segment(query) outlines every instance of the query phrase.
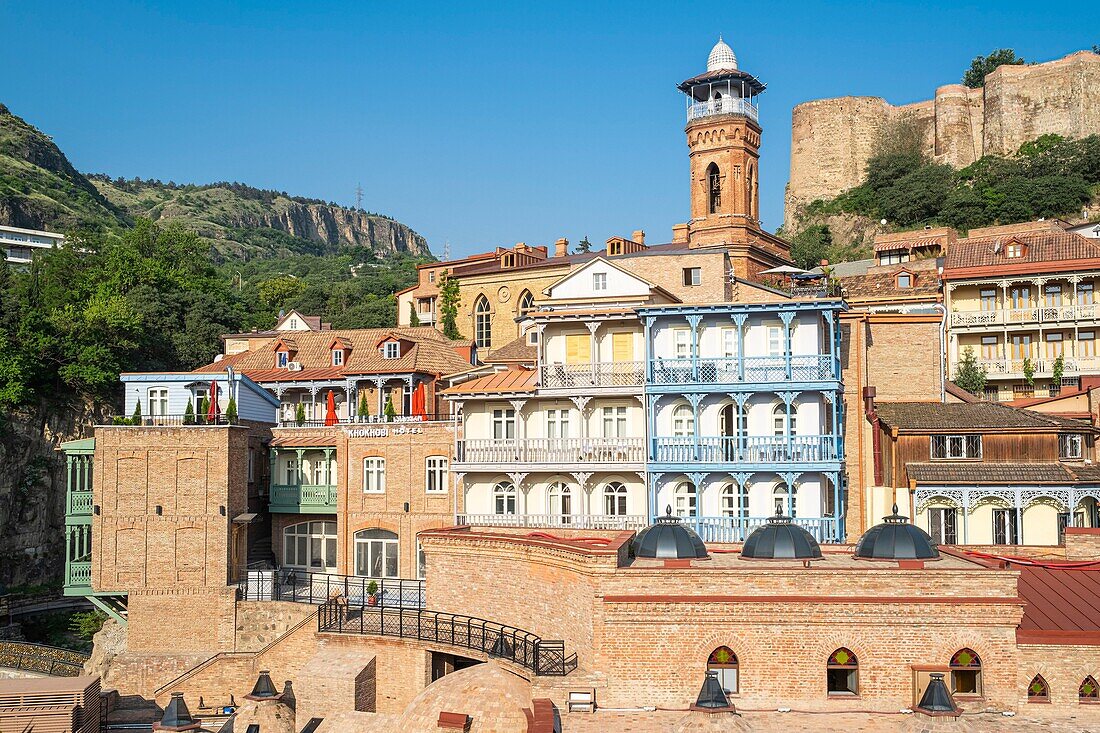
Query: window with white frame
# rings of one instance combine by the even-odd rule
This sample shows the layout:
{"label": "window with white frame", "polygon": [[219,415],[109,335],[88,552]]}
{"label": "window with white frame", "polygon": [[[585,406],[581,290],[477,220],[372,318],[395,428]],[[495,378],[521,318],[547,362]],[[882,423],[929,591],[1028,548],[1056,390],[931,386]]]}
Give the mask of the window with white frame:
{"label": "window with white frame", "polygon": [[879,259],[879,265],[894,265],[909,262],[911,257],[908,251],[899,250],[880,252]]}
{"label": "window with white frame", "polygon": [[784,328],[780,325],[767,326],[767,355],[771,357],[778,356],[783,356],[785,352],[784,333]]}
{"label": "window with white frame", "polygon": [[491,336],[491,308],[486,297],[482,294],[475,303],[474,316],[475,314],[475,341],[478,347],[487,350],[492,347]]}
{"label": "window with white frame", "polygon": [[688,268],[683,268],[683,285],[688,286],[697,286],[701,285],[701,268],[697,267],[692,267]]}
{"label": "window with white frame", "polygon": [[313,470],[313,484],[321,486],[330,484],[330,467],[328,457],[315,456],[311,461]]}
{"label": "window with white frame", "polygon": [[1070,460],[1081,459],[1083,456],[1083,434],[1059,434],[1059,455],[1062,460]]}
{"label": "window with white frame", "polygon": [[515,439],[515,435],[516,423],[515,410],[508,408],[500,408],[492,410],[492,433],[495,440]]}
{"label": "window with white frame", "polygon": [[747,495],[736,482],[730,482],[723,486],[720,493],[720,511],[722,516],[732,518],[744,518],[748,517]]}
{"label": "window with white frame", "polygon": [[690,358],[690,333],[689,329],[683,328],[672,329],[674,349],[674,356],[678,359],[685,359]]}
{"label": "window with white frame", "polygon": [[956,460],[963,459],[976,460],[982,457],[982,435],[969,434],[971,435],[932,435],[931,440],[931,458],[938,460]]}
{"label": "window with white frame", "polygon": [[1017,514],[1015,508],[994,508],[992,512],[993,516],[993,545],[1018,545],[1018,533]]}
{"label": "window with white frame", "polygon": [[697,513],[697,493],[694,485],[690,482],[685,481],[678,484],[675,489],[674,494],[674,507],[676,516],[683,517],[694,517]]}
{"label": "window with white frame", "polygon": [[341,349],[332,349],[332,365],[338,367],[343,365],[344,361],[344,351]]}
{"label": "window with white frame", "polygon": [[1007,258],[1021,258],[1024,254],[1024,245],[1020,243],[1010,243],[1005,248],[1005,253]]}
{"label": "window with white frame", "polygon": [[773,491],[773,497],[776,514],[788,516],[793,518],[797,516],[797,491],[792,492],[786,483],[781,482],[775,485]]}
{"label": "window with white frame", "polygon": [[794,404],[790,405],[788,414],[788,406],[784,402],[779,402],[774,405],[772,413],[773,417],[773,436],[784,436],[789,433],[793,435],[797,434],[797,409]]}
{"label": "window with white frame", "polygon": [[336,522],[309,521],[288,526],[284,530],[283,554],[285,566],[324,572],[336,572],[337,540]]}
{"label": "window with white frame", "polygon": [[493,491],[493,499],[494,513],[498,515],[514,515],[517,513],[516,490],[514,485],[510,482],[500,482],[495,485]]}
{"label": "window with white frame", "polygon": [[148,391],[148,414],[151,416],[164,416],[168,414],[168,388],[150,388]]}
{"label": "window with white frame", "polygon": [[739,354],[739,334],[737,328],[723,328],[721,331],[722,345],[722,353],[724,358],[736,358]]}
{"label": "window with white frame", "polygon": [[355,552],[355,575],[376,578],[397,578],[399,573],[399,547],[397,534],[387,530],[375,528],[357,531],[354,536]]}
{"label": "window with white frame", "polygon": [[385,483],[385,459],[380,457],[366,457],[363,461],[363,479],[364,493],[384,493],[386,488]]}
{"label": "window with white frame", "polygon": [[691,406],[686,404],[680,404],[675,407],[672,414],[672,429],[674,437],[688,437],[694,434],[695,429],[694,412]]}
{"label": "window with white frame", "polygon": [[295,485],[299,483],[299,472],[297,458],[288,458],[285,464],[285,485]]}
{"label": "window with white frame", "polygon": [[597,272],[592,274],[592,287],[594,291],[603,291],[607,289],[607,274],[602,272]]}
{"label": "window with white frame", "polygon": [[627,490],[624,484],[620,482],[614,481],[605,485],[604,490],[604,506],[605,514],[612,516],[621,516],[627,514]]}
{"label": "window with white frame", "polygon": [[383,359],[397,359],[400,355],[400,346],[399,342],[394,341],[390,341],[383,344]]}
{"label": "window with white frame", "polygon": [[603,437],[612,438],[621,438],[626,437],[627,429],[627,408],[624,406],[609,406],[602,408],[602,421]]}
{"label": "window with white frame", "polygon": [[572,515],[572,491],[570,486],[563,482],[557,481],[550,484],[548,492],[548,504],[549,512],[552,516],[565,517]]}
{"label": "window with white frame", "polygon": [[442,493],[448,491],[449,462],[447,456],[428,456],[426,459],[426,491],[430,493]]}
{"label": "window with white frame", "polygon": [[548,409],[546,412],[546,437],[553,439],[562,439],[570,437],[569,421],[570,413],[569,409]]}

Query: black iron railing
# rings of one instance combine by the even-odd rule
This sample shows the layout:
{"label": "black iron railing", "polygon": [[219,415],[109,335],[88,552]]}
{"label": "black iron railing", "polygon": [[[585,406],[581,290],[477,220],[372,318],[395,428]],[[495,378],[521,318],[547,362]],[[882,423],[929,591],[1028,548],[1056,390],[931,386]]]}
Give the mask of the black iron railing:
{"label": "black iron railing", "polygon": [[88,655],[72,650],[32,643],[9,641],[0,641],[0,667],[61,677],[71,677],[83,674],[83,665],[88,660]]}
{"label": "black iron railing", "polygon": [[[363,576],[350,576],[295,570],[283,568],[276,570],[248,570],[238,583],[244,600],[279,600],[320,605],[337,596],[341,597],[346,605],[353,607],[391,607],[422,608],[425,601],[424,580],[392,578],[374,578]],[[377,586],[373,595],[369,592],[372,581]]]}
{"label": "black iron railing", "polygon": [[306,427],[310,428],[338,426],[362,426],[414,424],[428,422],[446,422],[453,421],[455,416],[451,414],[441,413],[430,413],[423,415],[397,415],[392,418],[376,415],[364,417],[340,418],[332,425],[328,425],[325,419],[307,419],[299,421],[295,418],[280,418],[279,427]]}
{"label": "black iron railing", "polygon": [[403,608],[353,608],[336,598],[322,604],[318,613],[318,632],[377,635],[412,639],[472,650],[521,665],[538,675],[563,676],[577,668],[576,654],[567,655],[563,641],[545,641],[533,633],[479,618],[427,610]]}

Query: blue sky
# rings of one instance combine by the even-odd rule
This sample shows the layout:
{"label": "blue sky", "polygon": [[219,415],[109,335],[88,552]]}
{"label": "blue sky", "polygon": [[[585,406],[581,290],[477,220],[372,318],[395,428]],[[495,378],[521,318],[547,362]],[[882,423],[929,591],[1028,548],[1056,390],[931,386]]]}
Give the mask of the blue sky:
{"label": "blue sky", "polygon": [[560,237],[598,241],[642,227],[651,242],[669,241],[671,225],[689,218],[684,106],[675,84],[705,69],[706,56],[720,31],[739,57],[740,66],[769,84],[760,106],[764,136],[760,199],[766,229],[781,225],[783,189],[789,173],[790,110],[802,100],[845,95],[878,95],[898,104],[926,98],[941,84],[956,82],[975,55],[1012,46],[1028,60],[1048,60],[1100,42],[1093,2],[706,2],[405,3],[347,2],[19,2],[0,0],[0,101],[54,138],[79,170],[189,182],[231,180],[349,204],[361,182],[365,207],[391,215],[425,234],[437,255],[448,239],[455,256],[518,241],[549,243]]}

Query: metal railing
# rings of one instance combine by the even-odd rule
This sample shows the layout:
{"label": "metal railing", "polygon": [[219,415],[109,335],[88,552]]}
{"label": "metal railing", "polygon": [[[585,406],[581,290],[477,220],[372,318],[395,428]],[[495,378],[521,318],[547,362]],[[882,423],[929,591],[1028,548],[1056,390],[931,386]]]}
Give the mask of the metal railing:
{"label": "metal railing", "polygon": [[[978,366],[986,370],[989,375],[1022,375],[1024,371],[1024,359],[997,359],[995,360],[978,360]],[[1100,370],[1100,358],[1088,357],[1063,359],[1063,375],[1069,375],[1084,371]],[[1053,373],[1055,359],[1051,358],[1031,359],[1032,366],[1036,375],[1048,376]]]}
{"label": "metal railing", "polygon": [[449,422],[454,420],[455,415],[447,413],[429,413],[424,415],[397,415],[392,418],[388,418],[384,415],[374,415],[363,417],[339,417],[333,425],[329,425],[324,418],[316,419],[306,419],[299,421],[295,418],[279,417],[279,427],[292,427],[315,428],[343,426],[395,425],[428,422]]}
{"label": "metal railing", "polygon": [[75,677],[83,674],[83,665],[90,658],[86,654],[73,650],[26,642],[0,641],[0,667],[60,677]]}
{"label": "metal railing", "polygon": [[237,418],[229,418],[222,413],[211,419],[204,415],[168,414],[161,415],[141,415],[137,416],[117,415],[110,417],[107,425],[111,425],[151,427],[206,426],[223,426],[239,423]]}
{"label": "metal railing", "polygon": [[389,636],[410,639],[472,650],[521,665],[538,675],[564,676],[578,667],[576,654],[566,655],[564,641],[545,641],[531,632],[475,617],[418,609],[368,608],[350,609],[337,599],[323,603],[318,613],[318,632]]}
{"label": "metal railing", "polygon": [[970,311],[956,311],[951,313],[951,325],[957,327],[1008,325],[1030,323],[1070,323],[1083,320],[1095,320],[1100,318],[1100,304],[1046,306]]}
{"label": "metal railing", "polygon": [[641,529],[649,524],[645,515],[599,515],[525,514],[455,514],[455,525],[500,527],[547,528],[586,529],[591,530],[628,530]]}
{"label": "metal railing", "polygon": [[821,381],[837,379],[839,372],[837,359],[828,354],[783,356],[745,357],[660,358],[652,359],[650,363],[650,381],[654,384],[732,384],[740,382],[767,383],[780,383],[790,381]]}
{"label": "metal railing", "polygon": [[725,96],[716,100],[692,103],[688,106],[687,119],[689,121],[714,115],[735,114],[746,116],[754,121],[758,121],[758,111],[756,106],[748,99],[731,96]]}
{"label": "metal railing", "polygon": [[540,388],[611,387],[628,387],[641,386],[644,381],[644,361],[596,362],[588,364],[557,364],[545,365],[541,368]]}
{"label": "metal railing", "polygon": [[657,437],[653,439],[653,460],[657,462],[674,463],[694,462],[715,463],[771,463],[839,461],[838,445],[834,435],[796,435],[791,437],[783,436],[700,436]]}
{"label": "metal railing", "polygon": [[[692,526],[704,541],[718,543],[744,542],[755,529],[768,523],[770,517],[698,516],[700,517],[686,517],[682,520],[685,525]],[[837,543],[842,541],[840,522],[836,517],[797,517],[792,520],[794,524],[804,528],[821,543]]]}
{"label": "metal railing", "polygon": [[645,461],[644,438],[640,437],[607,438],[601,437],[584,438],[471,439],[457,441],[457,461],[461,463],[639,463]]}
{"label": "metal railing", "polygon": [[269,503],[269,507],[321,507],[335,509],[337,501],[336,485],[312,485],[308,484],[294,485],[272,484]]}
{"label": "metal railing", "polygon": [[[328,602],[335,596],[339,596],[344,604],[351,607],[391,607],[422,608],[425,602],[424,580],[393,578],[374,578],[363,576],[348,576],[283,568],[275,570],[248,570],[237,585],[241,592],[243,600],[286,601],[318,605]],[[372,582],[378,584],[373,603],[368,588]]]}
{"label": "metal railing", "polygon": [[93,493],[90,491],[71,491],[67,493],[66,506],[66,513],[69,515],[91,515],[93,504]]}

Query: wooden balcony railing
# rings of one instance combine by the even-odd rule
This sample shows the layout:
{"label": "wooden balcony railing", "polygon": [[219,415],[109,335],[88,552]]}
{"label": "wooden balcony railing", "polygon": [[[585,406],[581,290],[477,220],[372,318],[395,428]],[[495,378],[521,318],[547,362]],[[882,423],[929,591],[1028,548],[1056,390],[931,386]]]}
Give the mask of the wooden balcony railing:
{"label": "wooden balcony railing", "polygon": [[838,379],[839,369],[837,359],[827,354],[810,355],[733,357],[653,359],[650,363],[650,381],[654,384],[676,385],[683,384],[734,384],[740,382],[763,383],[780,383],[792,381],[825,381]]}
{"label": "wooden balcony railing", "polygon": [[297,485],[291,484],[273,484],[271,488],[270,507],[272,511],[287,510],[295,510],[304,508],[327,509],[336,510],[336,486],[331,484],[324,485],[306,484]]}
{"label": "wooden balcony railing", "polygon": [[796,435],[791,437],[783,436],[699,436],[657,437],[653,439],[652,460],[656,462],[673,463],[701,462],[706,463],[774,463],[839,461],[838,445],[834,435]]}
{"label": "wooden balcony railing", "polygon": [[67,494],[66,513],[71,516],[83,516],[92,514],[93,500],[93,495],[91,491],[72,491]]}
{"label": "wooden balcony railing", "polygon": [[627,387],[642,386],[644,379],[644,362],[640,361],[579,364],[553,364],[542,366],[539,385],[543,388],[612,387]]}
{"label": "wooden balcony railing", "polygon": [[609,438],[592,437],[588,438],[574,438],[476,439],[457,441],[457,460],[461,463],[640,463],[645,461],[644,437]]}
{"label": "wooden balcony railing", "polygon": [[[1024,368],[1024,359],[997,359],[995,360],[978,360],[978,365],[986,371],[989,376],[1023,376]],[[1083,372],[1100,371],[1100,358],[1094,357],[1079,357],[1075,358],[1065,357],[1063,363],[1063,376],[1074,376]],[[1053,372],[1055,359],[1049,358],[1031,359],[1036,376],[1050,376]]]}
{"label": "wooden balcony railing", "polygon": [[519,514],[456,514],[455,519],[456,525],[499,527],[560,528],[598,530],[640,530],[649,524],[645,515],[603,515]]}
{"label": "wooden balcony railing", "polygon": [[1040,323],[1060,323],[1069,324],[1083,320],[1090,321],[1100,319],[1100,304],[1083,304],[1079,305],[1044,306],[971,311],[956,311],[951,313],[951,326],[956,327],[989,326]]}
{"label": "wooden balcony railing", "polygon": [[[755,529],[768,523],[769,517],[700,516],[682,518],[684,525],[692,526],[705,542],[725,543],[730,542],[743,542]],[[830,517],[796,517],[791,521],[805,529],[821,543],[838,543],[843,541],[843,524],[841,519]]]}

